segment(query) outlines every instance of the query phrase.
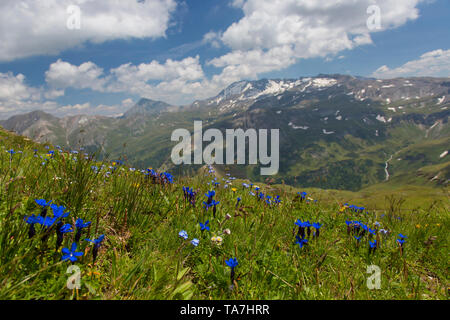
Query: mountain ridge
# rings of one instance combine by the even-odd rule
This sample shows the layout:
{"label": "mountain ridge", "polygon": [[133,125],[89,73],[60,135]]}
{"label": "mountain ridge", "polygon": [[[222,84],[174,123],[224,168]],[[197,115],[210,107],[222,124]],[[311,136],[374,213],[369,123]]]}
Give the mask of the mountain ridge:
{"label": "mountain ridge", "polygon": [[[448,183],[448,169],[445,165],[447,157],[440,159],[439,155],[448,150],[450,131],[448,123],[450,115],[450,78],[433,78],[427,77],[384,79],[359,78],[346,75],[319,75],[315,77],[304,77],[296,79],[266,79],[235,82],[220,92],[217,96],[197,101],[187,106],[172,106],[164,102],[143,98],[120,118],[97,116],[71,116],[60,119],[44,113],[35,112],[0,121],[0,125],[38,141],[47,141],[73,148],[83,147],[92,152],[101,151],[100,157],[107,154],[116,157],[126,157],[131,165],[144,168],[151,166],[182,172],[195,169],[182,166],[176,168],[170,161],[171,148],[177,143],[169,141],[173,130],[180,128],[192,129],[194,120],[202,120],[204,128],[216,128],[224,132],[228,128],[280,129],[280,172],[274,179],[279,182],[284,181],[289,184],[311,187],[357,190],[363,187],[383,182],[386,176],[385,163],[391,154],[407,152],[406,160],[392,160],[390,171],[392,179],[406,174],[412,180],[417,179],[417,170],[427,167],[428,173],[439,177],[432,182],[439,186]],[[257,179],[258,166],[223,166],[220,170],[235,170],[235,175]],[[429,171],[430,166],[440,172]],[[411,148],[417,155],[411,155]]]}

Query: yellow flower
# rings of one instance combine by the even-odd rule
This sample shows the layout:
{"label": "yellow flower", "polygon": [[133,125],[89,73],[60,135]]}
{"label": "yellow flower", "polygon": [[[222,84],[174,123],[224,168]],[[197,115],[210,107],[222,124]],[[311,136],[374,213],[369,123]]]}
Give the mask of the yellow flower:
{"label": "yellow flower", "polygon": [[422,225],[418,224],[416,226],[417,229],[421,228],[421,226]]}
{"label": "yellow flower", "polygon": [[238,190],[235,188],[231,188],[232,191],[235,192]]}
{"label": "yellow flower", "polygon": [[436,226],[439,227],[442,225],[438,223],[437,222]]}
{"label": "yellow flower", "polygon": [[112,166],[115,166],[116,164],[116,162],[112,162]]}

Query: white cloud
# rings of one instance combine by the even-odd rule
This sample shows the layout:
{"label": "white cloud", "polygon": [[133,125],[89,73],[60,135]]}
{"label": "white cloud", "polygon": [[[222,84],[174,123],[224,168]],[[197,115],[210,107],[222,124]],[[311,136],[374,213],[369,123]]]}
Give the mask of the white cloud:
{"label": "white cloud", "polygon": [[31,111],[34,110],[53,110],[59,106],[55,101],[44,100],[51,96],[55,97],[61,95],[61,92],[54,90],[47,91],[41,87],[38,88],[30,86],[26,83],[26,79],[23,74],[3,73],[0,72],[0,117],[3,118],[7,117],[13,114]]}
{"label": "white cloud", "polygon": [[[35,55],[48,54],[56,54],[64,50],[78,46],[88,41],[100,43],[110,40],[136,38],[155,38],[164,37],[170,22],[171,13],[177,8],[176,0],[149,0],[143,1],[129,0],[3,0],[0,3],[0,61],[11,61],[16,59]],[[70,30],[67,26],[67,20],[72,16],[67,10],[70,5],[78,5],[81,10],[80,29]]]}
{"label": "white cloud", "polygon": [[14,100],[20,101],[21,100],[38,100],[40,97],[40,93],[38,89],[32,88],[28,86],[25,82],[25,77],[23,74],[19,74],[15,75],[10,72],[8,73],[0,73],[0,102],[4,102]]}
{"label": "white cloud", "polygon": [[70,87],[78,89],[92,88],[94,90],[101,91],[107,79],[101,78],[103,75],[103,70],[93,63],[89,61],[78,66],[73,65],[60,59],[58,61],[50,65],[49,69],[45,74],[46,81],[52,88],[63,89]]}
{"label": "white cloud", "polygon": [[26,112],[37,109],[44,110],[51,110],[57,108],[57,103],[51,100],[64,95],[64,91],[53,89],[48,90],[42,87],[34,87],[27,84],[26,77],[22,74],[15,75],[11,72],[5,73],[0,73],[0,116],[10,115],[10,114],[15,113]]}
{"label": "white cloud", "polygon": [[[205,41],[214,42],[219,38],[222,43],[230,48],[232,52],[211,60],[209,64],[224,68],[223,73],[215,77],[215,81],[226,83],[228,79],[238,79],[242,76],[249,76],[254,77],[259,74],[288,67],[300,59],[323,57],[333,57],[345,50],[372,43],[371,33],[397,27],[417,18],[418,14],[417,4],[423,0],[379,0],[375,2],[370,0],[234,0],[232,5],[243,10],[244,17],[230,26],[222,33],[210,32],[204,36]],[[378,5],[381,13],[381,28],[369,30],[367,22],[371,15],[367,13],[368,7],[374,4]]]}
{"label": "white cloud", "polygon": [[400,77],[423,76],[446,77],[450,77],[450,50],[445,50],[440,49],[431,51],[421,55],[419,59],[410,61],[399,67],[392,69],[385,65],[377,69],[372,75],[374,78],[393,78]]}

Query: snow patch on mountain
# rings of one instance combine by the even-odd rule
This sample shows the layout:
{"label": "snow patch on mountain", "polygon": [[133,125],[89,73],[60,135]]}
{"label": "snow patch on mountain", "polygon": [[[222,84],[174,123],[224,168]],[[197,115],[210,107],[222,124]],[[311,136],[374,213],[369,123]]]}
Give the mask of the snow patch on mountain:
{"label": "snow patch on mountain", "polygon": [[387,122],[384,116],[378,115],[377,115],[376,119],[381,122],[382,122],[386,123]]}
{"label": "snow patch on mountain", "polygon": [[291,122],[290,121],[288,125],[294,129],[295,130],[300,129],[304,130],[308,130],[310,128],[307,126],[297,126],[295,125]]}

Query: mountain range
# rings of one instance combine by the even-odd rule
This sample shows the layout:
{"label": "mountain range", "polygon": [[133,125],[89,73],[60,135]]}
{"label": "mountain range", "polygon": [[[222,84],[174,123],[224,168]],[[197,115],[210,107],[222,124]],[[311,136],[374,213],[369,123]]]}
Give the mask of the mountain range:
{"label": "mountain range", "polygon": [[[172,131],[179,128],[186,128],[192,132],[194,120],[203,120],[203,129],[216,128],[222,131],[233,128],[280,129],[280,169],[279,174],[268,179],[274,183],[285,183],[298,186],[353,190],[384,183],[395,184],[427,184],[439,187],[448,185],[450,177],[450,161],[448,157],[450,134],[448,122],[450,114],[450,78],[402,78],[381,80],[341,75],[319,75],[294,79],[266,79],[254,81],[242,81],[234,83],[212,98],[197,101],[187,106],[173,106],[164,102],[142,99],[132,108],[119,117],[91,116],[81,115],[58,118],[42,111],[35,111],[0,121],[0,125],[39,142],[49,142],[71,149],[84,148],[101,159],[124,159],[132,166],[139,168],[151,167],[187,173],[200,167],[173,166],[170,158],[171,150],[178,143],[170,141]],[[259,176],[259,165],[220,165],[217,170],[256,181],[268,178]]]}

